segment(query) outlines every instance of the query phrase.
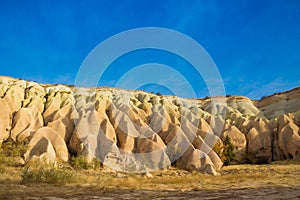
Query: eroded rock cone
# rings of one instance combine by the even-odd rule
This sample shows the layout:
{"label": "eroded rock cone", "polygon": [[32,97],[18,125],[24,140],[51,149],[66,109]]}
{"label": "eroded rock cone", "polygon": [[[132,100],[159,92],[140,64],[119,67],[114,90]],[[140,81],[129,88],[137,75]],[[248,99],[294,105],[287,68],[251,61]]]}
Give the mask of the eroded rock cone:
{"label": "eroded rock cone", "polygon": [[251,162],[258,163],[258,164],[263,163],[267,163],[271,162],[272,158],[272,146],[273,136],[271,131],[268,126],[263,120],[260,120],[255,123],[254,127],[250,129],[246,137],[247,137],[248,143],[248,153],[250,157]]}
{"label": "eroded rock cone", "polygon": [[16,113],[14,116],[13,121],[11,133],[11,138],[15,141],[23,141],[29,137],[32,137],[35,132],[40,128],[44,126],[44,124],[43,119],[41,113],[35,108],[37,107],[31,107],[27,108],[22,108],[18,111]]}
{"label": "eroded rock cone", "polygon": [[300,159],[300,141],[299,128],[295,123],[291,122],[290,122],[283,127],[282,128],[278,134],[278,143],[279,149],[282,153],[284,157],[284,158],[291,159]]}
{"label": "eroded rock cone", "polygon": [[[25,161],[29,161],[34,155],[37,156],[42,156],[45,152],[48,157],[49,154],[49,158],[47,157],[47,159],[52,160],[52,159],[54,155],[52,149],[54,149],[55,154],[57,158],[63,161],[67,162],[69,158],[69,155],[67,147],[65,142],[58,132],[48,127],[45,127],[38,129],[31,140],[29,144],[29,148],[25,154]],[[43,144],[47,144],[47,146],[43,148]]]}

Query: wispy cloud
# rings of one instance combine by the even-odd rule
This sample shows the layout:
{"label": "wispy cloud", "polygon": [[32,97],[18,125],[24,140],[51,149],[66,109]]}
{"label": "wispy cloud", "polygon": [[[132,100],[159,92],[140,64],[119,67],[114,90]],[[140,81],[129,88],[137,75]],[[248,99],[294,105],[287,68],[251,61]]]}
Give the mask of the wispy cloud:
{"label": "wispy cloud", "polygon": [[[259,99],[263,96],[270,95],[277,92],[280,92],[292,89],[291,84],[287,81],[280,77],[278,78],[277,78],[268,83],[260,82],[248,83],[250,84],[245,85],[243,89],[246,91],[248,91],[247,96],[252,99]],[[300,81],[299,81],[295,84],[300,84]]]}

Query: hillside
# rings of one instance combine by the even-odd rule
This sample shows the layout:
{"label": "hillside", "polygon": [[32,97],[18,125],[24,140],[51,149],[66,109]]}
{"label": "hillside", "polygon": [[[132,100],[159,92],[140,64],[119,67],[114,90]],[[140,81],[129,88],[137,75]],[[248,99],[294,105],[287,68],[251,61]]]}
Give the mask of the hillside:
{"label": "hillside", "polygon": [[216,170],[220,169],[223,165],[224,159],[224,141],[227,135],[232,141],[236,158],[232,163],[265,163],[288,159],[300,159],[300,88],[266,97],[259,101],[253,101],[248,98],[235,96],[200,99],[186,99],[170,96],[161,96],[141,91],[130,91],[111,88],[79,88],[62,85],[47,85],[6,77],[0,77],[0,142],[12,141],[28,143],[28,148],[24,156],[20,158],[26,163],[35,160],[46,162],[70,162],[71,157],[84,157],[89,163],[95,158],[99,159],[104,168],[120,171],[145,172],[166,168],[170,165],[184,170],[205,172],[211,174],[217,174]]}

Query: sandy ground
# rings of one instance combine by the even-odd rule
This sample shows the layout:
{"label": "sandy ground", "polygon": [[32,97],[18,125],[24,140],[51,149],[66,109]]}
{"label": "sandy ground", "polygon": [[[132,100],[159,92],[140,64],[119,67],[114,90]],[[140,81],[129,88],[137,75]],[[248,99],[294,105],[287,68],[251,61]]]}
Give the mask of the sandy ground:
{"label": "sandy ground", "polygon": [[9,186],[1,184],[0,199],[16,199],[39,200],[39,199],[56,200],[72,199],[79,200],[106,199],[147,199],[187,199],[191,200],[198,199],[300,199],[300,187],[283,187],[261,188],[256,188],[213,190],[208,190],[188,191],[184,192],[180,191],[159,191],[143,190],[105,189],[98,189],[94,187],[66,186],[36,185],[27,186],[21,185],[9,185]]}
{"label": "sandy ground", "polygon": [[0,175],[0,200],[4,199],[51,200],[56,200],[72,199],[79,200],[102,199],[147,199],[187,199],[191,200],[196,199],[267,199],[300,199],[300,161],[285,161],[264,165],[235,165],[223,167],[219,172],[219,176],[206,175],[201,173],[193,173],[176,169],[164,170],[153,173],[153,177],[148,177],[131,174],[109,173],[101,171],[87,170],[73,170],[76,175],[75,182],[59,185],[56,183],[22,183],[22,168],[6,167]]}

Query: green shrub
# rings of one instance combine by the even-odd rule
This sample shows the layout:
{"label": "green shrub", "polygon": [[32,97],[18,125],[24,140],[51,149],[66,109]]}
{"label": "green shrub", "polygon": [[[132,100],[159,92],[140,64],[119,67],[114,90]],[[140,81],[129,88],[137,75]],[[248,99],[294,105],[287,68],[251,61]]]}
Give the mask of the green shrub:
{"label": "green shrub", "polygon": [[93,170],[100,168],[101,164],[100,161],[94,158],[92,161],[93,162],[88,162],[86,158],[83,156],[75,156],[77,157],[72,157],[71,160],[71,164],[73,168],[78,169],[95,169]]}
{"label": "green shrub", "polygon": [[222,142],[217,142],[214,147],[213,149],[220,158],[224,164],[226,166],[231,164],[231,162],[235,161],[234,145],[231,142],[231,140],[229,136],[226,136],[224,141]]}
{"label": "green shrub", "polygon": [[230,165],[232,161],[236,161],[235,160],[234,145],[231,142],[231,140],[229,136],[226,136],[224,142],[223,141],[224,146],[223,155],[223,161],[225,166]]}
{"label": "green shrub", "polygon": [[12,157],[22,157],[25,153],[26,152],[28,147],[27,145],[27,141],[17,142],[10,139],[2,143],[0,151],[7,156]]}
{"label": "green shrub", "polygon": [[60,184],[64,184],[72,182],[76,179],[72,171],[66,169],[60,168],[57,167],[54,163],[50,164],[42,163],[36,163],[32,164],[31,162],[31,165],[26,166],[23,171],[22,178],[22,182],[25,183],[47,183]]}
{"label": "green shrub", "polygon": [[223,158],[222,160],[223,156],[224,146],[222,142],[220,141],[216,141],[218,142],[214,145],[213,150],[221,159],[223,162]]}

